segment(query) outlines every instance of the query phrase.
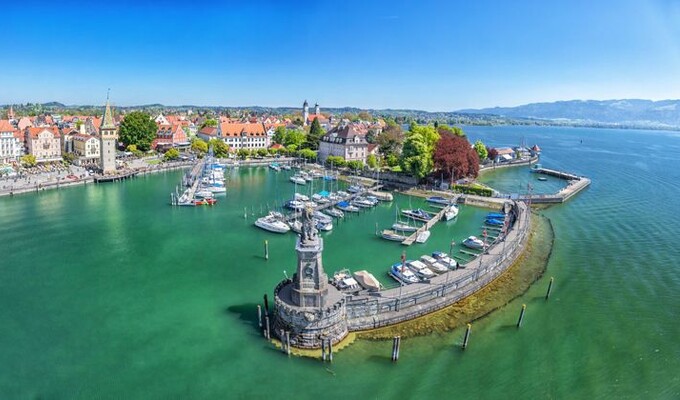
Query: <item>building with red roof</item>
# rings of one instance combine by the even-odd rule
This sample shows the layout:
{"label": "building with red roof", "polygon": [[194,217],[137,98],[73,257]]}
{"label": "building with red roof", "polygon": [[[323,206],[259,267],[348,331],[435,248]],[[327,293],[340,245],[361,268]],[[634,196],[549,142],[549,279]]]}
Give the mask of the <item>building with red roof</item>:
{"label": "building with red roof", "polygon": [[269,147],[270,140],[263,123],[236,123],[220,122],[217,127],[205,127],[199,131],[197,135],[202,139],[208,141],[215,138],[223,141],[232,149],[265,149]]}
{"label": "building with red roof", "polygon": [[35,156],[37,162],[48,162],[61,161],[62,157],[61,142],[61,136],[57,127],[29,127],[24,130],[25,142],[25,146],[27,153]]}
{"label": "building with red roof", "polygon": [[0,120],[0,162],[5,163],[12,163],[18,161],[23,154],[23,138],[19,130],[8,120]]}

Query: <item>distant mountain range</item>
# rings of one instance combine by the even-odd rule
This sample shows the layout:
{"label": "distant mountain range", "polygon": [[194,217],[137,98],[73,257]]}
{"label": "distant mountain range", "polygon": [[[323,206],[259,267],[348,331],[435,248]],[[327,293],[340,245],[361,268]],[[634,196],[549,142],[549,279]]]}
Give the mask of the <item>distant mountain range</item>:
{"label": "distant mountain range", "polygon": [[680,100],[669,100],[655,101],[636,99],[624,99],[620,100],[607,100],[603,101],[585,100],[562,101],[547,103],[535,103],[512,107],[499,107],[479,109],[467,109],[457,111],[464,114],[489,114],[509,118],[522,118],[553,121],[563,124],[567,123],[584,124],[606,124],[630,126],[676,128],[680,127]]}

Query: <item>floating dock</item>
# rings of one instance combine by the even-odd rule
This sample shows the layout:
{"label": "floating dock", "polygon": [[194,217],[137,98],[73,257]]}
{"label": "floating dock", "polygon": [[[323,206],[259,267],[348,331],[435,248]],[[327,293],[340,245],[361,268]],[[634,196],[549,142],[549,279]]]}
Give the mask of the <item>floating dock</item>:
{"label": "floating dock", "polygon": [[[439,222],[444,215],[446,211],[448,206],[443,208],[435,215],[415,232],[411,234],[408,238],[401,242],[404,245],[409,246],[413,244],[418,236],[418,235],[427,230],[428,230],[438,222]],[[456,204],[458,200],[458,196],[455,196],[450,199],[452,204]]]}

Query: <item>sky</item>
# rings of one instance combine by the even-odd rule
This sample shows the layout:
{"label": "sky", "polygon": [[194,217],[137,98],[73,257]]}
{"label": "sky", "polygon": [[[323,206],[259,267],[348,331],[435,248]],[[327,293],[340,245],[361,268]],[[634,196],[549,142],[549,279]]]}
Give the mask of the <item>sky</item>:
{"label": "sky", "polygon": [[2,40],[5,50],[0,69],[0,104],[57,101],[67,104],[102,104],[110,87],[112,104],[123,106],[157,103],[169,105],[276,106],[300,106],[304,100],[327,107],[398,108],[444,111],[562,100],[640,98],[656,100],[680,98],[680,2],[670,0],[566,1],[352,1],[179,1],[34,1],[28,0],[3,4]]}

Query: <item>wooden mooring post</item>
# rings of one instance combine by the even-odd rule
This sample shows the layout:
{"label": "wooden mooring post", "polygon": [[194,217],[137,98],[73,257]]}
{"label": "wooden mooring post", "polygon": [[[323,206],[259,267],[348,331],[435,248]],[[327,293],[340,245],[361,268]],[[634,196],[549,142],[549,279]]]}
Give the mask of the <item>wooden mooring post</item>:
{"label": "wooden mooring post", "polygon": [[325,339],[322,339],[321,344],[321,355],[322,361],[326,362],[326,343]]}
{"label": "wooden mooring post", "polygon": [[329,362],[331,362],[332,364],[333,358],[333,352],[332,343],[332,339],[328,339],[328,356]]}
{"label": "wooden mooring post", "polygon": [[269,258],[269,251],[268,240],[265,240],[264,243],[264,256],[265,260],[268,260]]}
{"label": "wooden mooring post", "polygon": [[462,349],[466,349],[468,345],[469,340],[471,331],[471,324],[469,323],[468,322],[467,326],[463,341],[462,348]]}
{"label": "wooden mooring post", "polygon": [[270,326],[269,314],[265,315],[265,336],[267,340],[269,340],[271,339]]}
{"label": "wooden mooring post", "polygon": [[266,293],[265,293],[263,297],[264,301],[264,306],[266,316],[267,315],[269,314],[268,297]]}
{"label": "wooden mooring post", "polygon": [[257,311],[258,321],[258,325],[261,329],[262,327],[262,309],[260,305],[257,305]]}
{"label": "wooden mooring post", "polygon": [[554,280],[553,276],[552,278],[551,276],[549,283],[547,291],[545,298],[547,300],[549,299],[551,292]]}
{"label": "wooden mooring post", "polygon": [[286,343],[286,352],[289,357],[291,353],[290,338],[290,331],[286,331],[285,333]]}
{"label": "wooden mooring post", "polygon": [[394,362],[398,361],[399,357],[400,345],[400,336],[396,336],[393,338],[392,357],[392,361]]}
{"label": "wooden mooring post", "polygon": [[518,328],[521,327],[523,320],[526,308],[526,304],[523,304],[521,309],[517,325]]}

